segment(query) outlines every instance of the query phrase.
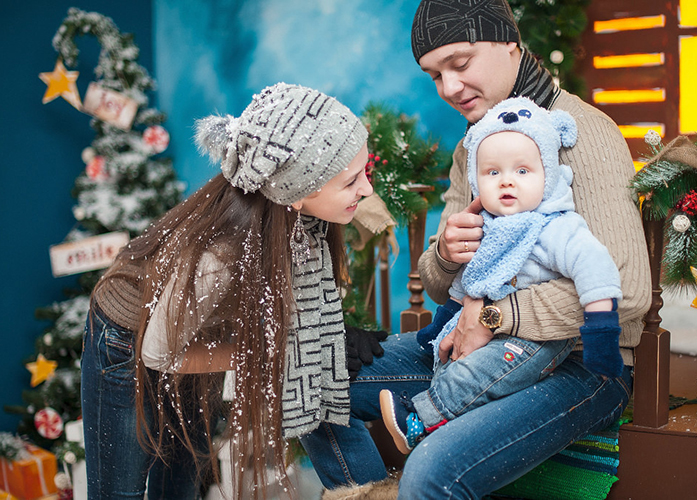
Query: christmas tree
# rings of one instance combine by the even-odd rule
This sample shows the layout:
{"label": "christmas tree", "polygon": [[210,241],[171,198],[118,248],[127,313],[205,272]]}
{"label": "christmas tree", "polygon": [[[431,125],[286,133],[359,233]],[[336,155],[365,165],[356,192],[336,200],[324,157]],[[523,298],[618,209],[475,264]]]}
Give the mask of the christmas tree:
{"label": "christmas tree", "polygon": [[[92,144],[83,151],[82,159],[87,166],[75,182],[72,194],[76,201],[73,212],[77,222],[64,241],[71,242],[115,232],[132,237],[142,232],[148,224],[181,201],[183,186],[177,179],[170,159],[160,155],[168,145],[169,137],[162,125],[166,115],[150,106],[148,92],[155,90],[155,82],[138,62],[139,50],[130,34],[122,34],[108,17],[71,8],[52,41],[59,55],[54,71],[40,74],[41,78],[48,86],[42,102],[47,103],[60,96],[76,108],[92,116],[90,124],[96,133]],[[63,423],[80,417],[80,362],[82,339],[90,294],[102,271],[91,270],[80,275],[76,289],[66,291],[66,299],[36,310],[36,317],[53,322],[36,341],[36,351],[26,365],[32,373],[31,389],[22,392],[26,406],[5,407],[6,411],[23,416],[17,432],[40,446],[56,451],[60,461],[68,453],[79,459],[81,450],[64,442]],[[77,66],[78,54],[74,38],[85,35],[95,36],[101,47],[98,63],[94,71],[97,80],[90,84],[82,105],[75,83],[79,72],[65,69]]]}
{"label": "christmas tree", "polygon": [[583,91],[584,83],[581,77],[574,70],[575,59],[579,49],[580,38],[587,24],[586,11],[592,0],[508,0],[518,25],[523,43],[530,52],[538,58],[543,66],[550,70],[558,80],[561,87],[572,93],[578,94]]}

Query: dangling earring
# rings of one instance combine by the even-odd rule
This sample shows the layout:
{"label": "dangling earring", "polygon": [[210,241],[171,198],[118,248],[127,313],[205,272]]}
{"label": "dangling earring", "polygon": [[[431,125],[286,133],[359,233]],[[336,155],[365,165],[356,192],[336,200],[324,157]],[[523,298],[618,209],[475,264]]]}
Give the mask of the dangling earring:
{"label": "dangling earring", "polygon": [[302,222],[300,213],[298,210],[298,216],[293,228],[290,240],[290,244],[293,262],[298,266],[302,266],[306,264],[310,257],[310,245],[309,238],[305,230],[303,222]]}

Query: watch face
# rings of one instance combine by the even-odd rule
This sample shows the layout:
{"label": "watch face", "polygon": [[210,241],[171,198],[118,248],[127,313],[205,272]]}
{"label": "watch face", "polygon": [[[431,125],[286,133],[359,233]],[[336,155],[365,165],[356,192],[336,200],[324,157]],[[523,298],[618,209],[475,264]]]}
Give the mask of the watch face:
{"label": "watch face", "polygon": [[482,309],[480,316],[481,323],[490,328],[495,328],[500,326],[501,322],[501,312],[497,307],[493,306],[487,306]]}

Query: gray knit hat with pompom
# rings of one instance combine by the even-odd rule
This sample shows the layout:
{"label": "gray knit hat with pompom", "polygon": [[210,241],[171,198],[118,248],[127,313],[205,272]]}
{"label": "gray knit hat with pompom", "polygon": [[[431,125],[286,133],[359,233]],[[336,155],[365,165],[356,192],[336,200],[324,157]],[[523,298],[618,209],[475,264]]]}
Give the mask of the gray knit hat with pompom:
{"label": "gray knit hat with pompom", "polygon": [[315,90],[301,86],[279,83],[265,89],[256,96],[238,118],[231,116],[210,116],[197,121],[195,139],[200,151],[208,153],[212,161],[221,161],[221,171],[231,184],[247,192],[261,191],[267,198],[281,205],[289,205],[316,191],[347,167],[367,141],[368,133],[359,119],[345,106],[335,99]]}

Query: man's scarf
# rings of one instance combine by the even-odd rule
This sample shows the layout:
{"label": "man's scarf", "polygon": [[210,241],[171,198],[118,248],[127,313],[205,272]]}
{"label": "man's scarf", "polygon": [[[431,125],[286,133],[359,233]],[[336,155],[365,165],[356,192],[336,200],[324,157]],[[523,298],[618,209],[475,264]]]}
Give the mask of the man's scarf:
{"label": "man's scarf", "polygon": [[544,109],[549,109],[561,91],[554,81],[552,76],[548,70],[542,67],[536,59],[526,49],[521,49],[521,57],[517,77],[512,91],[509,97],[527,97]]}
{"label": "man's scarf", "polygon": [[349,377],[346,365],[345,334],[341,299],[334,280],[332,261],[326,237],[329,223],[313,217],[301,216],[310,241],[310,256],[306,264],[293,267],[293,291],[296,307],[293,322],[293,328],[289,331],[286,354],[282,402],[282,424],[284,436],[290,438],[306,434],[317,428],[322,421],[347,426],[349,422],[350,399],[349,394]]}

